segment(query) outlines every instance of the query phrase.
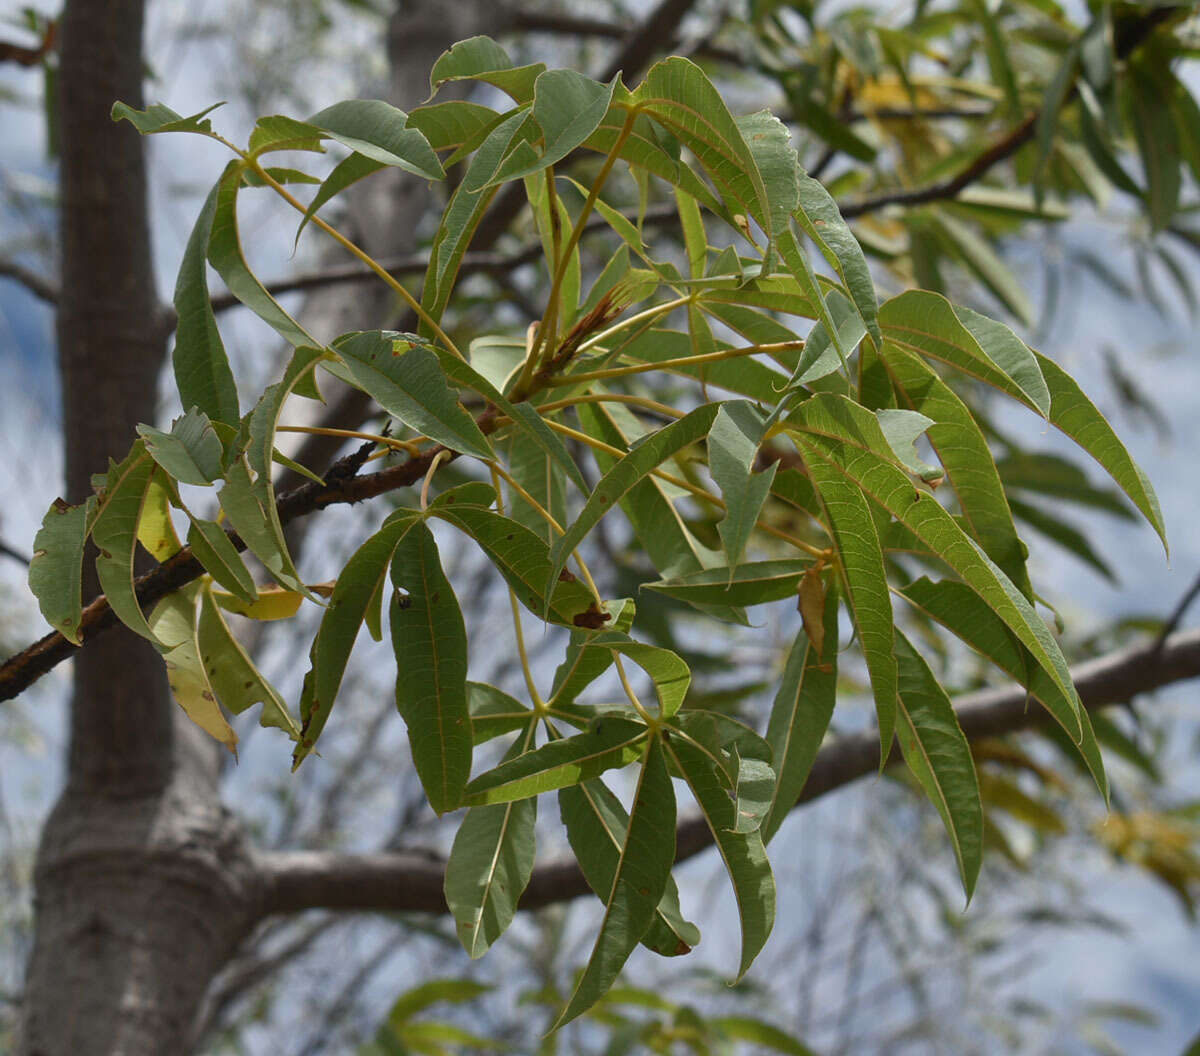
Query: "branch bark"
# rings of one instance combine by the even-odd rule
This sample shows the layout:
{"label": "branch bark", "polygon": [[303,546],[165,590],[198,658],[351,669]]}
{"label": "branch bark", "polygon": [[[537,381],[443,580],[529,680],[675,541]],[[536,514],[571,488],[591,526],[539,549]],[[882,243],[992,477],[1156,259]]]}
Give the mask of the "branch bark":
{"label": "branch bark", "polygon": [[[387,912],[414,911],[448,913],[443,894],[444,862],[437,858],[401,853],[356,855],[333,852],[278,852],[258,855],[256,865],[262,878],[260,911],[265,914],[289,914],[315,908]],[[1200,629],[1174,634],[1158,651],[1155,642],[1137,645],[1073,667],[1071,673],[1085,707],[1094,710],[1182,680],[1200,677]],[[1023,686],[1015,685],[963,695],[955,705],[964,732],[971,741],[1008,734],[1035,726],[1044,720],[1045,712],[1029,702]],[[879,741],[876,731],[833,739],[820,750],[797,806],[811,802],[879,769]],[[590,890],[574,859],[552,859],[537,866],[521,901],[522,908],[535,909],[581,896]],[[709,847],[714,839],[703,817],[694,813],[684,816],[677,829],[677,862],[694,856]]]}

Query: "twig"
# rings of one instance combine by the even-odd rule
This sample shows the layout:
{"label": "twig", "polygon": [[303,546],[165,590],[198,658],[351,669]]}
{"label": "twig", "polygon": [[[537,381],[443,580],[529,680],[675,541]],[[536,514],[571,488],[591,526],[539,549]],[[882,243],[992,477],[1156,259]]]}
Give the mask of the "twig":
{"label": "twig", "polygon": [[5,556],[26,566],[30,564],[31,558],[23,553],[10,546],[2,540],[0,540],[0,556]]}
{"label": "twig", "polygon": [[1185,614],[1192,603],[1200,594],[1200,576],[1199,574],[1190,587],[1183,595],[1170,615],[1167,619],[1155,640],[1154,645],[1153,655],[1157,656],[1162,650],[1170,636],[1177,630]]}
{"label": "twig", "polygon": [[[616,22],[574,15],[519,9],[514,16],[513,28],[520,31],[575,37],[588,36],[617,40],[625,39],[629,33],[629,27]],[[740,65],[744,58],[736,51],[702,40],[691,52],[694,56]],[[673,38],[667,50],[675,50],[680,43],[677,38]]]}
{"label": "twig", "polygon": [[40,300],[53,306],[57,306],[59,298],[59,290],[55,284],[32,270],[10,259],[0,259],[0,277],[6,277],[15,281]]}

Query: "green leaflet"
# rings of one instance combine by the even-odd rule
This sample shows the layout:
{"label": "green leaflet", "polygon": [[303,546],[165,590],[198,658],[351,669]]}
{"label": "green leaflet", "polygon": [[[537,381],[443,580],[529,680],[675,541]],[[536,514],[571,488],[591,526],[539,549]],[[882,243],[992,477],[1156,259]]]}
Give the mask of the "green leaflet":
{"label": "green leaflet", "polygon": [[[524,177],[558,162],[592,135],[609,109],[617,79],[605,86],[570,69],[552,69],[540,73],[535,82],[531,113],[542,132],[543,146],[540,154],[528,143],[520,143],[505,160],[488,182],[489,186]],[[483,189],[473,185],[472,190]]]}
{"label": "green leaflet", "polygon": [[668,756],[684,776],[705,818],[730,876],[737,901],[742,935],[742,951],[737,980],[744,975],[765,943],[773,926],[775,906],[775,884],[760,833],[756,831],[741,833],[736,831],[737,818],[735,804],[722,784],[708,754],[681,736],[672,736],[663,744]]}
{"label": "green leaflet", "polygon": [[544,62],[515,68],[507,52],[489,37],[480,35],[458,42],[440,56],[433,66],[430,76],[431,95],[443,84],[459,80],[479,80],[506,91],[517,103],[526,102],[532,97],[537,79],[546,68]]}
{"label": "green leaflet", "polygon": [[1161,508],[1153,488],[1145,474],[1133,459],[1104,417],[1073,379],[1055,363],[1046,357],[1034,352],[1050,392],[1051,402],[1048,420],[1073,440],[1103,467],[1142,513],[1163,542],[1164,550],[1168,548]]}
{"label": "green leaflet", "polygon": [[163,657],[171,693],[190,720],[232,752],[236,753],[237,737],[222,713],[216,693],[200,660],[201,650],[197,640],[197,609],[202,585],[193,583],[168,596],[158,603],[152,612],[148,626],[152,629],[152,640]]}
{"label": "green leaflet", "polygon": [[200,590],[195,643],[209,686],[224,707],[235,714],[239,714],[255,704],[262,704],[259,720],[261,726],[281,728],[293,741],[299,738],[300,730],[281,697],[258,670],[228,627],[208,586]]}
{"label": "green leaflet", "polygon": [[[323,152],[321,144],[322,130],[310,124],[282,115],[270,115],[258,118],[248,140],[248,153],[256,158],[266,153],[283,150]],[[253,179],[257,174],[250,172],[249,176]]]}
{"label": "green leaflet", "polygon": [[211,122],[204,117],[224,103],[216,103],[191,116],[183,117],[161,103],[152,104],[143,111],[137,110],[119,101],[114,103],[111,109],[111,117],[113,121],[128,120],[142,135],[180,131],[208,135],[212,133]]}
{"label": "green leaflet", "polygon": [[278,418],[286,398],[308,378],[316,364],[328,355],[323,349],[301,347],[296,349],[281,381],[267,388],[247,419],[246,432],[248,436],[244,453],[226,471],[225,482],[219,494],[221,506],[233,527],[275,580],[283,587],[311,596],[301,580],[288,551],[276,505],[272,473],[275,433]]}
{"label": "green leaflet", "polygon": [[940,481],[944,475],[942,468],[928,465],[919,458],[915,446],[918,439],[925,434],[933,423],[932,419],[917,411],[887,408],[874,411],[879,428],[895,460],[915,477],[925,482]]}
{"label": "green leaflet", "polygon": [[[539,170],[523,177],[523,184],[543,251],[543,259],[548,277],[552,279],[557,272],[564,241],[573,226],[572,218],[557,189],[551,197],[549,184],[553,179],[553,169]],[[556,328],[561,332],[569,326],[578,309],[582,281],[579,246],[575,245],[567,260],[559,290],[558,317]],[[509,161],[522,156],[518,149],[509,157]],[[533,149],[527,142],[520,145],[529,152]]]}
{"label": "green leaflet", "polygon": [[769,842],[799,798],[825,734],[834,709],[837,688],[838,614],[837,591],[829,590],[826,595],[823,617],[824,650],[820,655],[802,630],[792,644],[770,715],[766,738],[771,747],[777,779],[773,800],[760,828],[764,841]]}
{"label": "green leaflet", "polygon": [[1009,394],[1044,416],[1050,414],[1050,394],[1034,353],[1005,326],[961,306],[953,305],[939,294],[912,289],[882,304],[880,311],[880,322],[888,340],[901,347],[947,363]]}
{"label": "green leaflet", "polygon": [[[529,881],[534,866],[537,801],[535,797],[513,802],[468,808],[457,833],[446,866],[444,889],[447,903],[456,922],[459,939],[472,959],[482,956],[511,923],[520,897]],[[532,730],[516,742],[506,757],[512,757],[525,749],[531,739]]]}
{"label": "green leaflet", "polygon": [[877,714],[882,764],[891,749],[896,717],[897,679],[894,655],[894,618],[886,576],[882,547],[867,499],[853,480],[848,480],[830,468],[804,438],[797,438],[797,444],[819,496],[839,555],[842,578],[870,677]]}
{"label": "green leaflet", "polygon": [[533,715],[532,710],[496,687],[486,683],[468,682],[467,687],[469,708],[471,717],[474,743],[480,744],[504,734],[528,727]]}
{"label": "green leaflet", "polygon": [[[244,162],[233,161],[227,166],[215,189],[215,204],[207,250],[209,261],[224,281],[232,294],[294,346],[315,346],[319,343],[277,303],[248,267],[241,248],[236,208]],[[203,402],[196,400],[203,410],[209,411]]]}
{"label": "green leaflet", "polygon": [[1018,536],[1002,483],[986,439],[970,411],[936,373],[910,352],[885,342],[881,353],[897,390],[913,409],[933,419],[928,434],[958,498],[964,516],[974,536],[988,555],[1028,597],[1032,599],[1032,588],[1025,565],[1025,548]]}
{"label": "green leaflet", "polygon": [[642,767],[629,819],[628,829],[614,874],[611,890],[606,899],[606,910],[591,957],[568,1002],[552,1028],[556,1030],[591,1007],[610,988],[634,948],[654,922],[656,910],[666,888],[675,855],[676,802],[661,743],[653,736],[645,744]]}
{"label": "green leaflet", "polygon": [[257,591],[252,575],[246,567],[238,551],[221,525],[215,522],[192,517],[189,527],[187,542],[193,554],[215,581],[249,605],[257,599]]}
{"label": "green leaflet", "polygon": [[355,382],[388,412],[411,427],[453,450],[487,460],[493,457],[490,445],[470,415],[464,410],[447,382],[437,356],[422,344],[411,343],[406,351],[402,347],[407,341],[379,330],[342,335],[333,346],[348,368]]}
{"label": "green leaflet", "polygon": [[740,562],[772,484],[777,467],[775,462],[757,474],[754,468],[765,431],[765,423],[762,416],[750,403],[730,401],[722,406],[711,426],[708,437],[709,468],[726,504],[726,514],[718,526],[728,565],[735,566]]}
{"label": "green leaflet", "polygon": [[462,183],[456,188],[447,205],[434,238],[422,293],[421,307],[435,320],[439,320],[448,302],[462,258],[481,219],[496,192],[494,187],[473,191],[466,190],[468,182],[475,183],[482,174],[490,175],[499,164],[526,119],[525,111],[517,111],[497,126],[486,138],[467,167]]}
{"label": "green leaflet", "polygon": [[568,557],[605,513],[619,502],[626,493],[665,461],[706,435],[718,411],[718,405],[707,404],[642,439],[604,475],[591,494],[579,516],[555,544],[551,551],[552,574],[547,581],[547,592],[564,565]]}
{"label": "green leaflet", "polygon": [[869,267],[862,249],[827,190],[801,168],[797,167],[799,207],[795,217],[828,262],[841,277],[862,320],[876,344],[881,343],[878,303]]}
{"label": "green leaflet", "polygon": [[627,657],[644,670],[651,677],[659,702],[661,719],[668,719],[679,711],[690,687],[691,673],[685,661],[671,650],[626,639],[614,641],[615,635],[605,638],[603,645],[596,643],[590,648],[604,648]]}
{"label": "green leaflet", "polygon": [[982,859],[983,843],[983,816],[977,777],[969,744],[959,725],[950,700],[927,665],[901,632],[896,631],[896,654],[899,677],[901,712],[896,733],[906,762],[941,816],[951,840],[968,900],[973,892]]}
{"label": "green leaflet", "polygon": [[836,329],[836,337],[832,337],[825,323],[818,321],[809,334],[788,386],[788,391],[808,385],[838,370],[842,362],[838,348],[852,352],[868,333],[859,312],[840,290],[833,289],[826,294],[824,299],[828,315]]}
{"label": "green leaflet", "polygon": [[435,153],[422,132],[408,126],[408,115],[383,101],[358,99],[339,102],[308,118],[310,124],[364,157],[434,180],[444,179],[445,173]]}
{"label": "green leaflet", "polygon": [[137,425],[137,431],[144,441],[147,452],[169,474],[181,483],[200,485],[210,484],[222,475],[224,447],[208,416],[195,405],[186,414],[174,420],[168,434],[147,425]]}
{"label": "green leaflet", "polygon": [[813,1050],[780,1029],[762,1020],[744,1016],[724,1016],[710,1019],[708,1023],[725,1037],[734,1041],[744,1041],[790,1056],[815,1056]]}
{"label": "green leaflet", "polygon": [[492,108],[465,100],[451,100],[422,106],[409,112],[407,127],[421,132],[435,151],[454,148],[462,148],[481,141],[483,135],[502,120],[502,116]]}
{"label": "green leaflet", "polygon": [[802,440],[810,470],[819,463],[845,477],[850,487],[861,490],[898,520],[953,569],[1004,620],[1079,711],[1079,701],[1060,650],[1030,603],[934,498],[914,487],[907,476],[880,453],[883,446],[871,427],[878,428],[873,416],[848,400],[837,397],[816,396],[802,405],[791,419],[807,431]]}
{"label": "green leaflet", "polygon": [[772,561],[750,562],[735,566],[706,569],[672,579],[646,583],[643,587],[692,604],[748,606],[771,602],[795,596],[801,578],[812,565],[811,559],[781,559]]}
{"label": "green leaflet", "polygon": [[82,644],[78,633],[82,612],[82,565],[84,550],[96,501],[95,497],[89,497],[85,503],[70,507],[60,498],[51,504],[34,539],[34,551],[28,573],[29,586],[46,621],[74,645]]}
{"label": "green leaflet", "polygon": [[471,768],[472,732],[466,692],[467,640],[462,615],[450,584],[442,570],[434,537],[426,524],[417,521],[398,543],[391,563],[391,578],[394,590],[390,606],[391,633],[397,664],[396,705],[408,728],[410,745],[417,772],[433,809],[439,814],[459,807]]}
{"label": "green leaflet", "polygon": [[851,349],[846,347],[842,339],[843,327],[836,322],[822,294],[820,286],[806,254],[797,241],[792,231],[788,229],[781,234],[777,244],[784,265],[797,284],[804,307],[798,304],[785,310],[801,314],[804,308],[809,310],[803,314],[812,314],[824,328],[823,333],[832,343],[837,354],[839,364],[845,369]]}
{"label": "green leaflet", "polygon": [[212,419],[235,426],[240,418],[236,385],[220,335],[210,301],[206,275],[206,259],[221,182],[217,183],[209,193],[189,237],[180,266],[173,298],[177,319],[172,357],[175,378],[181,401],[185,408],[197,407]]}
{"label": "green leaflet", "polygon": [[790,218],[800,205],[797,177],[799,169],[797,153],[791,144],[791,133],[774,114],[764,110],[736,118],[735,122],[755,161],[765,193],[765,209],[761,221],[768,238],[763,267],[764,274],[773,270],[774,244],[780,233],[788,228]]}
{"label": "green leaflet", "polygon": [[1145,197],[1146,209],[1154,232],[1163,231],[1171,222],[1178,208],[1181,186],[1181,157],[1179,139],[1174,119],[1169,106],[1165,103],[1173,94],[1167,74],[1170,67],[1156,68],[1146,61],[1133,61],[1129,66],[1127,75],[1119,80],[1122,104],[1128,115],[1128,123],[1135,137],[1147,182]]}
{"label": "green leaflet", "polygon": [[113,611],[125,625],[152,642],[158,642],[136,598],[133,567],[138,540],[138,529],[149,490],[156,473],[163,472],[145,451],[144,441],[137,440],[121,464],[110,461],[103,491],[96,505],[95,519],[92,526],[92,537],[99,551],[96,567],[101,587]]}
{"label": "green leaflet", "polygon": [[[965,585],[954,581],[934,581],[922,576],[900,591],[905,599],[941,624],[1019,683],[1026,686],[1068,736],[1075,750],[1081,755],[1103,796],[1108,799],[1108,785],[1103,762],[1088,713],[1082,710],[1077,714],[1071,702],[1040,667],[1032,663],[1028,654],[992,610]],[[1082,737],[1076,732],[1081,727]]]}
{"label": "green leaflet", "polygon": [[[603,901],[611,894],[628,828],[628,816],[620,801],[600,779],[560,789],[558,795],[561,816],[572,848],[590,887]],[[655,911],[653,920],[640,942],[663,956],[670,957],[686,954],[701,941],[699,929],[683,917],[679,904],[678,890],[673,878],[668,877],[666,887]]]}
{"label": "green leaflet", "polygon": [[548,546],[537,535],[514,520],[488,509],[456,506],[446,508],[438,507],[436,515],[457,527],[476,542],[504,577],[520,601],[532,612],[552,622],[571,627],[602,627],[609,616],[601,611],[588,588],[564,570],[553,584],[553,590],[547,599],[546,591],[547,577],[551,565]]}
{"label": "green leaflet", "polygon": [[293,756],[293,770],[312,751],[331,713],[353,646],[372,600],[379,597],[398,543],[417,521],[418,515],[412,513],[392,518],[353,554],[340,573],[310,650],[310,669],[305,677],[301,694],[300,713],[303,728]]}
{"label": "green leaflet", "polygon": [[[693,152],[733,211],[751,214],[774,239],[780,232],[771,229],[772,199],[752,152],[720,94],[699,67],[687,59],[675,56],[658,62],[650,70],[633,96],[635,104],[665,127]],[[790,190],[775,184],[771,189],[786,195]],[[794,196],[794,183],[789,192]]]}
{"label": "green leaflet", "polygon": [[467,786],[464,803],[469,806],[513,801],[593,779],[609,769],[625,766],[643,754],[647,731],[645,725],[619,718],[605,718],[594,720],[588,732],[551,742],[504,763],[472,780]]}

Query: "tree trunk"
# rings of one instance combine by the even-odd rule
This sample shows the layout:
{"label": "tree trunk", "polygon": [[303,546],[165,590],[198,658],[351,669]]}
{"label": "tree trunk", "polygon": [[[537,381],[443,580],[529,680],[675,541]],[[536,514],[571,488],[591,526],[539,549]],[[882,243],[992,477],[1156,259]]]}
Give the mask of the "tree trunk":
{"label": "tree trunk", "polygon": [[[169,699],[161,659],[143,639],[120,629],[89,645],[75,661],[67,784],[42,833],[35,873],[35,939],[29,963],[18,1050],[27,1056],[152,1056],[189,1051],[198,1009],[209,983],[260,919],[260,880],[238,821],[219,803],[217,747],[184,719]],[[90,492],[90,477],[129,449],[137,422],[154,421],[158,375],[164,356],[151,257],[143,144],[129,124],[113,125],[108,112],[116,99],[141,108],[143,0],[68,0],[60,24],[61,274],[58,332],[68,501],[79,502]],[[502,5],[459,4],[452,14],[437,2],[406,3],[391,24],[388,44],[394,70],[393,99],[411,105],[423,98],[431,63],[451,42],[491,26]],[[402,177],[371,181],[354,200],[355,221],[374,252],[410,249],[429,194],[420,180]],[[384,290],[370,305],[337,289],[312,308],[330,335],[387,313],[390,297]],[[99,591],[90,559],[85,565],[85,596]]]}

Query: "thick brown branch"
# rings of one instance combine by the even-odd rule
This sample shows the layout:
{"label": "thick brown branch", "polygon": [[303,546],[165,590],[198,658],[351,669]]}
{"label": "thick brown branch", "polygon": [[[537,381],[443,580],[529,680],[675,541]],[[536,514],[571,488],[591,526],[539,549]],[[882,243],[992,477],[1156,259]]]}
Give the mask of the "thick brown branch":
{"label": "thick brown branch", "polygon": [[[292,913],[315,908],[388,912],[406,911],[447,912],[443,892],[444,862],[436,858],[400,853],[358,855],[333,852],[277,852],[258,856],[262,882],[261,911],[265,914]],[[1153,642],[1132,647],[1073,667],[1071,673],[1084,705],[1090,709],[1129,700],[1132,696],[1200,675],[1200,629],[1174,634],[1157,653]],[[1028,701],[1024,688],[1014,685],[960,696],[956,703],[961,726],[970,740],[1008,734],[1040,724],[1046,713]],[[879,758],[878,735],[874,731],[837,738],[820,750],[799,802],[807,803],[878,770]],[[588,887],[574,859],[553,859],[537,866],[520,904],[529,910],[568,900],[588,892]],[[704,819],[695,813],[684,816],[677,830],[677,862],[691,857],[712,845],[712,835]]]}

